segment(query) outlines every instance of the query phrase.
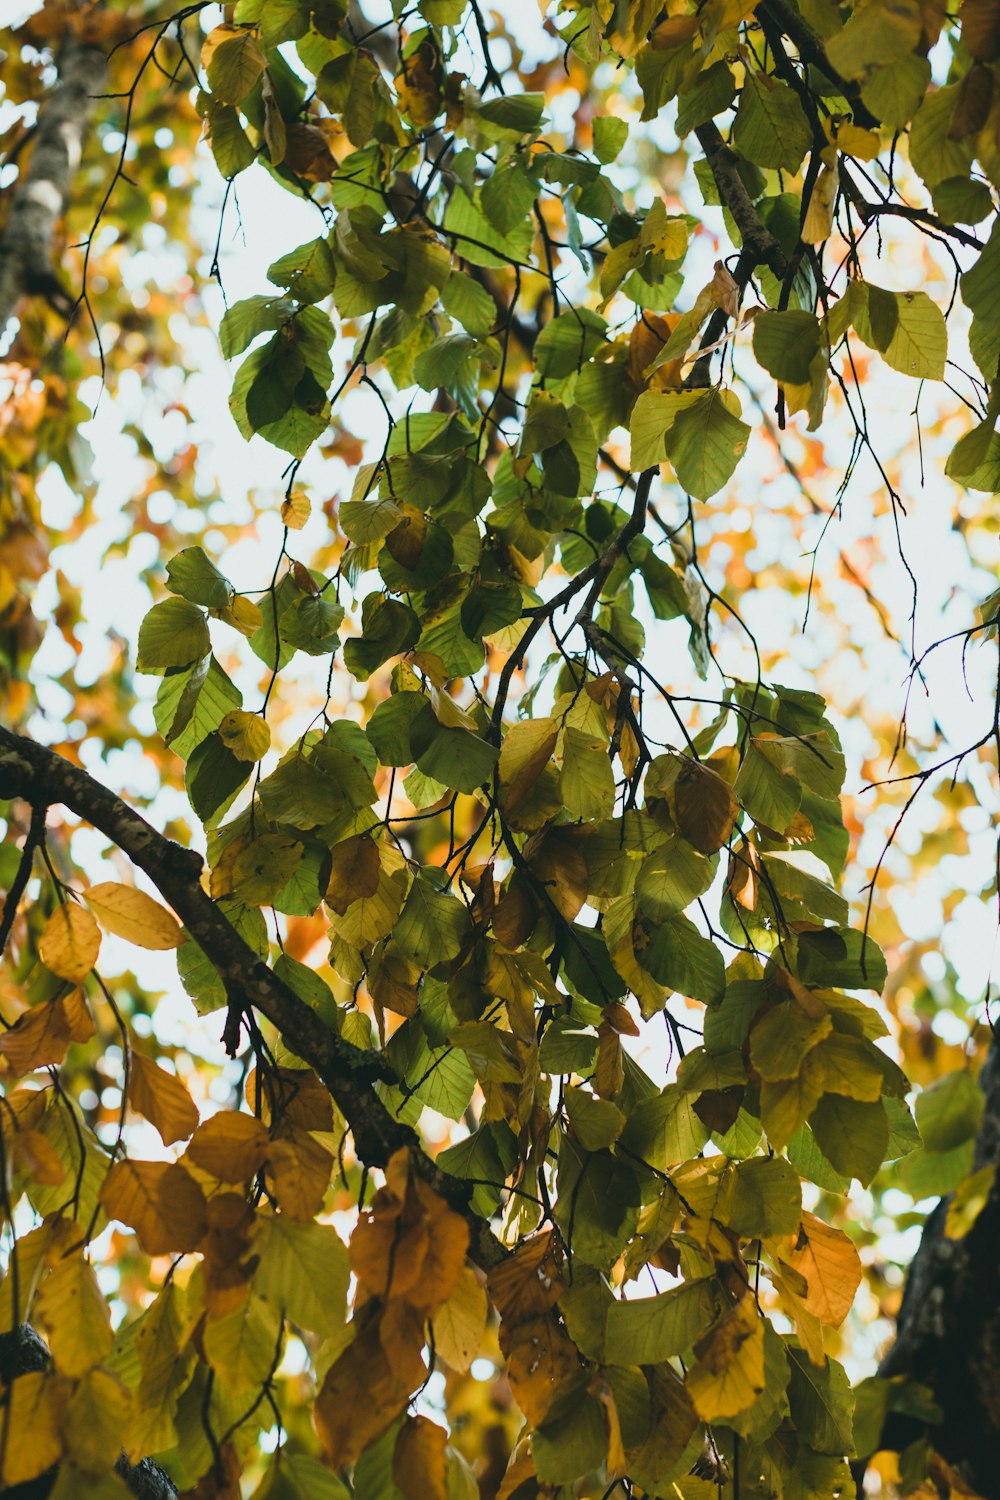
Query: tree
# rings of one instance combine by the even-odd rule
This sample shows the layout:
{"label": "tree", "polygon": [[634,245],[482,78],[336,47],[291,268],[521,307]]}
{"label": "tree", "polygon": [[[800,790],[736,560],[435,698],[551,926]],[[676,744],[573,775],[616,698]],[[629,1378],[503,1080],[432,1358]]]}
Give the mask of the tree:
{"label": "tree", "polygon": [[[9,325],[0,411],[2,1481],[9,1495],[492,1497],[842,1495],[866,1474],[885,1494],[998,1495],[1000,1073],[986,1009],[965,997],[945,935],[933,985],[897,911],[932,879],[951,912],[987,884],[931,870],[961,857],[994,804],[998,593],[982,577],[1000,487],[1000,16],[990,0],[628,5],[563,0],[540,19],[470,0],[363,13],[340,0],[241,0],[216,9],[48,0],[6,33],[0,320]],[[957,590],[986,598],[918,645],[906,476],[927,450],[937,500],[953,506],[966,557]],[[983,732],[951,740],[908,690],[935,683],[938,666],[986,696]],[[266,287],[226,298],[228,271],[254,251],[255,194],[280,245]],[[903,663],[907,702],[857,700],[855,653]],[[216,369],[203,323],[232,362],[231,430],[199,425]],[[836,528],[849,482],[863,543],[833,561],[819,542]],[[891,1231],[928,1219],[901,1303]],[[132,638],[106,638],[116,593],[151,603]],[[231,495],[235,429],[252,443],[256,495]],[[914,601],[881,566],[879,519],[897,536]],[[274,203],[315,213],[303,244]],[[788,641],[796,608],[810,620],[802,649]],[[245,252],[225,248],[247,204]]]}

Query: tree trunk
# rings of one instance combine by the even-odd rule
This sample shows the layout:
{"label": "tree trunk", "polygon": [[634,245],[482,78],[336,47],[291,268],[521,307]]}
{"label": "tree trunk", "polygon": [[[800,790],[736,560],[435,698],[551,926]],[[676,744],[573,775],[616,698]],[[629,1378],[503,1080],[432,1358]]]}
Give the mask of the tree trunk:
{"label": "tree trunk", "polygon": [[68,32],[57,54],[58,81],[40,109],[30,153],[11,191],[9,211],[0,238],[0,335],[26,295],[42,294],[62,311],[69,312],[72,302],[59,279],[52,261],[56,229],[68,203],[74,172],[79,164],[96,97],[104,87],[108,64],[102,51]]}
{"label": "tree trunk", "polygon": [[[987,1500],[1000,1500],[1000,1173],[993,1182],[988,1200],[966,1237],[952,1240],[944,1234],[949,1198],[942,1199],[926,1221],[920,1245],[909,1271],[897,1322],[897,1338],[882,1362],[880,1374],[887,1377],[904,1375],[930,1387],[943,1413],[942,1422],[928,1433],[935,1448]],[[994,1028],[994,1038],[981,1077],[986,1107],[976,1143],[974,1171],[1000,1161],[1000,1028]],[[926,1430],[913,1419],[892,1414],[883,1435],[883,1446],[900,1450]]]}

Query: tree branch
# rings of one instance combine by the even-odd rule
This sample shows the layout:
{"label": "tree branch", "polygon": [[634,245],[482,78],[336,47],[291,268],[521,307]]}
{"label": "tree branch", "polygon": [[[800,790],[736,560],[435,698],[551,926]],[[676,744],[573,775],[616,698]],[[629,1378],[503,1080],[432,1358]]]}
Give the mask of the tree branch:
{"label": "tree branch", "polygon": [[15,314],[24,295],[43,294],[56,308],[69,312],[72,303],[53,268],[53,248],[57,223],[65,211],[69,198],[73,174],[78,166],[96,98],[104,87],[108,64],[102,51],[69,33],[57,56],[58,81],[40,110],[31,153],[12,190],[9,212],[0,241],[0,332]]}
{"label": "tree branch", "polygon": [[331,1029],[278,977],[237,932],[199,882],[203,861],[198,854],[167,839],[116,795],[60,755],[0,726],[0,799],[21,798],[33,806],[62,804],[101,832],[146,873],[216,969],[235,1005],[254,1007],[274,1025],[291,1051],[316,1071],[349,1124],[359,1159],[369,1166],[384,1166],[397,1149],[409,1147],[416,1172],[470,1225],[470,1257],[483,1269],[489,1270],[507,1253],[485,1221],[469,1207],[470,1189],[463,1180],[441,1171],[421,1150],[415,1133],[397,1120],[373,1090],[375,1080],[399,1081],[382,1054],[355,1048]]}
{"label": "tree branch", "polygon": [[[896,1339],[883,1360],[879,1373],[884,1377],[905,1376],[929,1387],[942,1411],[942,1422],[927,1431],[933,1446],[969,1480],[977,1492],[990,1500],[1000,1497],[1000,1400],[997,1393],[1000,1376],[1000,1175],[993,1180],[986,1203],[964,1238],[949,1238],[945,1228],[950,1197],[943,1198],[927,1218],[918,1250],[910,1267],[898,1317]],[[1000,1032],[997,1028],[980,1079],[986,1102],[977,1138],[972,1171],[1000,1163]],[[891,1411],[880,1444],[897,1451],[924,1435],[925,1427],[912,1416]]]}

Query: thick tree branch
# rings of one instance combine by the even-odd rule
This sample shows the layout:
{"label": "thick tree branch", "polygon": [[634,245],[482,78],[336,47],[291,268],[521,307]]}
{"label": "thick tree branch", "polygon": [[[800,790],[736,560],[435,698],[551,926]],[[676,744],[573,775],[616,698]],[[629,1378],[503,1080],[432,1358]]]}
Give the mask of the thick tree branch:
{"label": "thick tree branch", "polygon": [[405,1146],[411,1149],[415,1170],[469,1223],[471,1258],[485,1270],[496,1264],[506,1252],[485,1221],[469,1207],[470,1188],[460,1179],[443,1172],[421,1151],[415,1133],[396,1119],[374,1091],[375,1080],[398,1081],[382,1054],[353,1047],[324,1023],[249,947],[201,885],[202,857],[168,839],[90,775],[56,753],[0,726],[0,798],[21,798],[33,806],[61,804],[101,832],[146,873],[212,963],[223,982],[232,1007],[254,1007],[274,1025],[291,1051],[316,1071],[350,1126],[359,1159],[368,1166],[384,1166],[394,1151]]}
{"label": "thick tree branch", "polygon": [[[910,1268],[897,1322],[897,1338],[881,1364],[881,1376],[906,1376],[929,1387],[942,1411],[942,1422],[926,1431],[934,1447],[988,1500],[1000,1498],[1000,1243],[1000,1176],[994,1178],[985,1206],[964,1238],[948,1238],[945,1227],[950,1198],[942,1199],[926,1221],[919,1248]],[[1000,1032],[996,1031],[981,1077],[986,1106],[976,1142],[973,1170],[1000,1165]],[[882,1436],[882,1446],[899,1450],[923,1435],[925,1429],[913,1417],[892,1413]]]}
{"label": "thick tree branch", "polygon": [[697,127],[694,132],[708,160],[721,200],[732,216],[742,238],[744,254],[754,257],[754,265],[766,264],[779,279],[783,279],[787,267],[784,255],[777,241],[760,218],[739,172],[736,156],[725,142],[717,126],[711,122]]}
{"label": "thick tree branch", "polygon": [[15,314],[24,295],[41,294],[60,309],[70,310],[71,302],[52,265],[56,227],[68,204],[73,175],[79,163],[96,98],[103,89],[108,65],[102,51],[69,33],[57,56],[58,82],[40,109],[31,152],[11,192],[8,215],[0,239],[0,332]]}

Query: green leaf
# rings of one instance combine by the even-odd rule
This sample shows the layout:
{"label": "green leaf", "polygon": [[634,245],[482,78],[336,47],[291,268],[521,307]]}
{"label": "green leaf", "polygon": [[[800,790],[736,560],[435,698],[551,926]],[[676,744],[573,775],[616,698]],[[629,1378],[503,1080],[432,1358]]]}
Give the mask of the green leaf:
{"label": "green leaf", "polygon": [[626,1149],[655,1170],[662,1172],[697,1155],[708,1141],[709,1131],[693,1110],[694,1099],[676,1084],[668,1084],[662,1092],[640,1103],[631,1113],[620,1140],[621,1148]]}
{"label": "green leaf", "polygon": [[994,205],[992,195],[984,182],[966,177],[947,178],[934,186],[933,193],[934,210],[944,223],[951,225],[974,225],[987,218],[993,211]]}
{"label": "green leaf", "polygon": [[867,283],[854,283],[854,325],[859,335],[868,346],[879,351],[891,368],[918,378],[943,379],[947,355],[947,331],[942,311],[925,292],[890,293]]}
{"label": "green leaf", "polygon": [[470,731],[456,726],[446,726],[439,723],[429,703],[425,700],[424,707],[411,725],[410,740],[413,757],[422,771],[445,786],[464,793],[472,793],[490,779],[499,757],[497,749]]}
{"label": "green leaf", "polygon": [[923,17],[917,0],[872,0],[869,5],[855,9],[842,29],[826,42],[826,54],[833,67],[841,76],[850,80],[860,80],[876,67],[891,65],[903,59],[913,52],[919,42],[923,28]]}
{"label": "green leaf", "polygon": [[818,1452],[833,1455],[853,1455],[854,1428],[854,1398],[846,1372],[838,1362],[827,1357],[823,1366],[814,1365],[806,1352],[795,1343],[788,1340],[786,1348],[790,1372],[788,1392],[792,1420],[802,1437]]}
{"label": "green leaf", "polygon": [[500,315],[495,302],[487,289],[466,273],[454,269],[439,293],[443,307],[454,318],[476,339],[483,338],[497,322]]}
{"label": "green leaf", "polygon": [[563,747],[563,764],[559,779],[560,794],[570,817],[590,822],[610,816],[614,808],[615,794],[614,774],[606,742],[569,725],[565,732]]}
{"label": "green leaf", "polygon": [[681,1356],[697,1342],[718,1311],[719,1299],[711,1280],[693,1280],[678,1288],[652,1297],[617,1300],[608,1308],[603,1357],[608,1363],[622,1365],[657,1365],[670,1358]]}
{"label": "green leaf", "polygon": [[207,71],[208,80],[214,96],[225,104],[239,105],[251,91],[266,67],[265,56],[252,32],[244,30],[219,42],[215,47],[208,62]]}
{"label": "green leaf", "polygon": [[612,1145],[620,1134],[625,1122],[623,1114],[612,1101],[597,1098],[584,1088],[569,1086],[564,1090],[563,1101],[574,1136],[586,1151],[596,1151]]}
{"label": "green leaf", "polygon": [[544,93],[511,93],[479,104],[477,112],[479,119],[512,135],[521,136],[535,132],[540,124],[545,104]]}
{"label": "green leaf", "polygon": [[983,1115],[985,1104],[981,1086],[969,1069],[960,1067],[939,1078],[918,1094],[915,1104],[916,1123],[924,1145],[929,1151],[940,1152],[948,1151],[976,1135]]}
{"label": "green leaf", "polygon": [[666,451],[682,487],[696,499],[707,500],[729,481],[745,449],[751,429],[734,414],[731,407],[735,397],[713,390],[678,412],[666,435]]}
{"label": "green leaf", "polygon": [[255,1219],[254,1250],[258,1260],[252,1283],[256,1292],[280,1310],[297,1327],[322,1336],[332,1336],[344,1325],[350,1271],[347,1250],[334,1228],[314,1222],[298,1223],[284,1214],[259,1214]]}
{"label": "green leaf", "polygon": [[207,112],[210,145],[218,169],[224,178],[231,179],[252,165],[256,158],[256,151],[242,126],[238,112],[233,106],[221,104],[216,100],[209,98]]}
{"label": "green leaf", "polygon": [[679,914],[658,925],[645,949],[638,954],[641,965],[661,984],[686,996],[712,1005],[721,1001],[725,988],[725,964],[722,953],[708,938],[704,937],[687,917]]}
{"label": "green leaf", "polygon": [[178,667],[184,667],[208,654],[211,645],[207,620],[203,611],[194,604],[182,598],[170,598],[152,607],[141,623],[138,640],[137,671],[155,673]]}
{"label": "green leaf", "polygon": [[219,327],[220,342],[224,356],[230,359],[243,352],[262,332],[273,332],[288,323],[294,310],[293,304],[287,299],[264,295],[256,295],[231,305],[224,314]]}
{"label": "green leaf", "polygon": [[242,705],[242,695],[223,670],[213,655],[208,655],[192,667],[168,670],[161,681],[153,712],[157,728],[166,742],[177,754],[186,759],[197,745],[219,726],[226,714]]}
{"label": "green leaf", "polygon": [[861,1102],[835,1094],[826,1094],[810,1117],[809,1124],[823,1154],[837,1171],[847,1177],[856,1177],[865,1188],[869,1185],[882,1164],[888,1144],[888,1121],[882,1103]]}
{"label": "green leaf", "polygon": [[167,565],[167,585],[173,593],[197,605],[215,609],[224,609],[229,603],[233,592],[231,584],[208,557],[201,547],[194,546],[184,549],[173,557]]}
{"label": "green leaf", "polygon": [[948,178],[969,176],[972,162],[972,151],[965,142],[951,139],[950,130],[958,98],[959,84],[953,84],[928,92],[913,120],[909,140],[910,163],[930,190]]}
{"label": "green leaf", "polygon": [[874,69],[861,85],[861,99],[875,117],[883,123],[887,129],[898,131],[908,125],[923,101],[931,76],[931,67],[928,58],[910,54],[888,65]]}
{"label": "green leaf", "polygon": [[682,94],[677,116],[676,129],[678,137],[682,139],[691,131],[729,109],[736,94],[735,78],[726,62],[719,61],[714,63],[699,75],[693,86]]}
{"label": "green leaf", "polygon": [[820,322],[812,313],[798,310],[760,312],[754,322],[753,344],[755,356],[760,364],[779,381],[792,384],[804,384],[810,380],[810,365],[820,346]]}
{"label": "green leaf", "polygon": [[871,989],[880,992],[885,985],[887,974],[886,961],[878,945],[861,931],[844,927],[829,927],[819,931],[804,931],[799,933],[795,969],[803,983],[820,987],[841,987],[847,989]]}
{"label": "green leaf", "polygon": [[419,874],[414,880],[394,930],[393,941],[403,953],[421,968],[430,968],[458,956],[469,929],[469,917],[466,908],[456,896],[437,889],[430,878]]}
{"label": "green leaf", "polygon": [[628,125],[626,121],[611,115],[599,115],[594,119],[592,127],[593,133],[594,153],[599,161],[604,164],[614,162],[624,146],[628,136]]}
{"label": "green leaf", "polygon": [[226,746],[218,734],[213,732],[192,751],[186,767],[185,784],[192,807],[207,827],[219,818],[234,796],[249,778],[253,765],[236,757]]}
{"label": "green leaf", "polygon": [[744,82],[734,126],[735,142],[748,161],[762,167],[782,169],[793,174],[797,172],[811,143],[812,137],[810,127],[797,94],[789,85],[762,74],[748,71]]}
{"label": "green leaf", "polygon": [[756,1157],[738,1164],[735,1170],[727,1218],[730,1227],[743,1238],[753,1239],[771,1236],[791,1235],[797,1232],[801,1216],[802,1200],[799,1178],[793,1167],[782,1157]]}

